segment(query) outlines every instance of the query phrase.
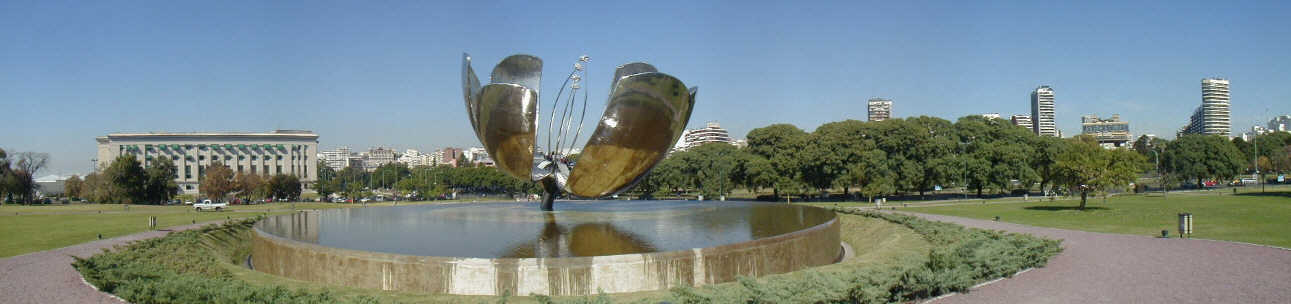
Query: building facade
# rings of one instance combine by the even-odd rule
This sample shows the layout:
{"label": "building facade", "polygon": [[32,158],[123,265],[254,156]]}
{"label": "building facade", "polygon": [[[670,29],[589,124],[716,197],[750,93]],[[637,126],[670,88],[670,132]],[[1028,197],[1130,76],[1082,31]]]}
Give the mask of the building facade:
{"label": "building facade", "polygon": [[182,133],[157,132],[153,133],[114,133],[96,138],[99,164],[97,170],[107,168],[114,159],[122,155],[134,155],[145,168],[149,167],[155,158],[169,158],[176,166],[175,181],[183,193],[192,194],[200,193],[200,180],[209,166],[219,164],[227,166],[235,173],[239,172],[264,175],[284,174],[297,176],[306,189],[311,188],[317,178],[317,159],[310,157],[316,155],[319,136],[311,131],[293,130],[278,130],[266,133],[208,132]]}
{"label": "building facade", "polygon": [[1013,125],[1019,126],[1027,129],[1028,130],[1033,130],[1033,125],[1032,121],[1031,116],[1022,114],[1015,114],[1010,117],[1010,120]]}
{"label": "building facade", "polygon": [[889,119],[892,117],[892,100],[885,98],[876,98],[878,97],[869,99],[867,103],[868,117],[868,121],[881,121]]}
{"label": "building facade", "polygon": [[1000,119],[1002,116],[998,113],[984,113],[979,115],[989,120],[994,119]]}
{"label": "building facade", "polygon": [[1031,92],[1031,109],[1032,129],[1034,133],[1040,136],[1046,136],[1061,137],[1056,126],[1055,97],[1053,89],[1046,85],[1042,85]]}
{"label": "building facade", "polygon": [[721,127],[718,122],[708,122],[704,128],[686,130],[675,145],[672,151],[685,151],[704,144],[713,143],[723,143],[735,145],[737,141],[731,138],[727,130]]}
{"label": "building facade", "polygon": [[326,165],[334,170],[339,171],[349,166],[349,159],[351,155],[351,149],[348,147],[340,147],[331,151],[324,151],[318,154],[318,157],[324,161]]}
{"label": "building facade", "polygon": [[1269,121],[1266,128],[1270,131],[1281,132],[1291,132],[1291,115],[1282,115],[1274,118]]}
{"label": "building facade", "polygon": [[1202,98],[1202,104],[1195,109],[1188,124],[1180,133],[1187,134],[1200,134],[1230,136],[1231,132],[1231,122],[1230,101],[1229,80],[1220,78],[1206,78],[1201,80]]}
{"label": "building facade", "polygon": [[371,148],[365,155],[364,153],[365,158],[363,162],[366,171],[371,172],[375,171],[380,166],[396,162],[398,157],[397,153],[393,149],[381,147]]}
{"label": "building facade", "polygon": [[1126,147],[1132,139],[1128,122],[1120,120],[1119,114],[1113,114],[1110,118],[1104,119],[1094,115],[1084,115],[1081,120],[1082,126],[1082,134],[1094,136],[1100,145],[1106,148],[1111,148]]}

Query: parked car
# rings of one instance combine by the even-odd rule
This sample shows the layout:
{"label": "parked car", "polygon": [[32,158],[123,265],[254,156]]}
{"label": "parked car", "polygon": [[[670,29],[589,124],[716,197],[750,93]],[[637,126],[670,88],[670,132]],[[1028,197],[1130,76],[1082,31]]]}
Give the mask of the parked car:
{"label": "parked car", "polygon": [[229,204],[221,202],[219,203],[213,202],[209,199],[193,205],[195,211],[210,210],[220,211],[227,208]]}

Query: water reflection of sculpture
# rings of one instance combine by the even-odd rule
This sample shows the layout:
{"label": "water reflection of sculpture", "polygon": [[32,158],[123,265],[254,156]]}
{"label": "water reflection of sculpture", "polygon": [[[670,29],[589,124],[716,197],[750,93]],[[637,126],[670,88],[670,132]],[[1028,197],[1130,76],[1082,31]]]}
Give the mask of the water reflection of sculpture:
{"label": "water reflection of sculpture", "polygon": [[[542,62],[538,57],[527,55],[513,55],[502,60],[492,71],[489,84],[482,87],[470,64],[470,55],[464,55],[462,69],[463,91],[468,117],[477,136],[500,169],[515,177],[539,181],[544,191],[542,210],[550,211],[555,198],[563,192],[574,196],[595,198],[621,193],[633,185],[664,157],[666,152],[679,138],[689,120],[698,88],[688,89],[679,79],[659,72],[653,66],[643,63],[630,63],[618,67],[612,80],[608,106],[597,127],[582,150],[575,166],[566,155],[581,135],[587,100],[587,94],[582,81],[586,73],[587,56],[580,57],[551,104],[546,134],[546,151],[536,151]],[[582,96],[581,107],[575,106],[580,92]],[[575,110],[579,111],[577,123],[574,118]]]}
{"label": "water reflection of sculpture", "polygon": [[514,246],[507,251],[506,258],[538,258],[598,256],[652,252],[656,251],[653,245],[639,236],[620,230],[612,224],[601,222],[580,224],[568,229],[560,225],[552,213],[544,213],[545,221],[539,235],[534,241]]}

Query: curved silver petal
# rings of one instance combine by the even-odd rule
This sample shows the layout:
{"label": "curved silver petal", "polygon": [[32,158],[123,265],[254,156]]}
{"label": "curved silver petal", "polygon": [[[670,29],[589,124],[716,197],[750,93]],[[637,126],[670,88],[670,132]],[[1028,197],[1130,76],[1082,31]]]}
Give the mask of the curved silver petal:
{"label": "curved silver petal", "polygon": [[536,124],[538,101],[537,91],[520,85],[507,83],[501,84],[496,83],[484,86],[479,97],[478,125],[487,127],[479,129],[479,138],[499,169],[520,179],[529,179],[532,171],[534,158],[533,149],[536,133]]}
{"label": "curved silver petal", "polygon": [[597,128],[582,151],[564,190],[576,196],[585,197],[600,197],[621,192],[634,184],[663,158],[684,130],[693,107],[693,95],[680,80],[669,75],[655,72],[648,72],[626,76],[620,79],[612,91],[608,107],[603,115]]}
{"label": "curved silver petal", "polygon": [[540,58],[534,56],[521,54],[507,57],[497,64],[492,71],[490,83],[507,83],[520,85],[530,89],[540,96],[540,87],[542,67],[543,64]]}
{"label": "curved silver petal", "polygon": [[[616,68],[615,74],[609,87],[611,90],[615,89],[620,79],[627,76],[644,73],[658,72],[657,68],[647,63],[641,62],[634,62],[622,65],[621,65]],[[612,91],[610,95],[614,95]]]}
{"label": "curved silver petal", "polygon": [[469,54],[463,53],[461,73],[462,80],[463,94],[466,106],[468,117],[472,126],[473,130],[479,139],[483,140],[480,131],[481,127],[478,121],[478,103],[477,99],[481,90],[479,81],[471,66],[471,58]]}

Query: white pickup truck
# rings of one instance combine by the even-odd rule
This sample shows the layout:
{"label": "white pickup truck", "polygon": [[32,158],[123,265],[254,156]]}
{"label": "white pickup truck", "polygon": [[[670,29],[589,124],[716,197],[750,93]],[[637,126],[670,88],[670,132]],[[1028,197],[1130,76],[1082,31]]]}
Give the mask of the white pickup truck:
{"label": "white pickup truck", "polygon": [[226,203],[215,203],[210,200],[204,200],[199,203],[193,204],[195,211],[210,210],[220,211],[227,208],[228,204]]}

